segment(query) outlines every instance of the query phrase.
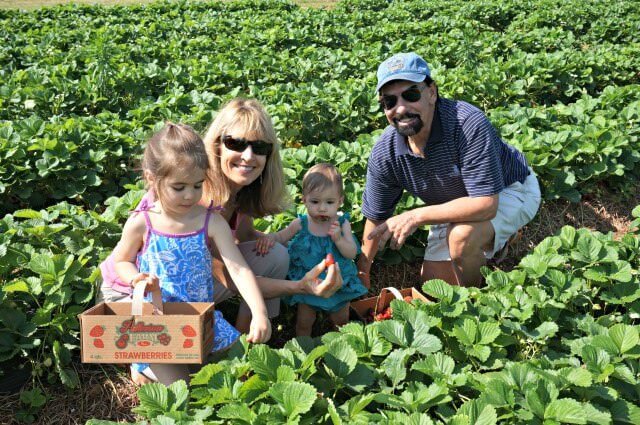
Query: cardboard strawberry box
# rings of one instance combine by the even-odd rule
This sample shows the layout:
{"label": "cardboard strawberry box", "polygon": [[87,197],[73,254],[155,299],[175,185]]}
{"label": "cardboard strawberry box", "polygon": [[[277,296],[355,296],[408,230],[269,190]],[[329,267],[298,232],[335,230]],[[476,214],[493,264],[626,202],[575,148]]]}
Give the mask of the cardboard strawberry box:
{"label": "cardboard strawberry box", "polygon": [[[380,295],[352,302],[350,305],[350,314],[351,318],[368,323],[373,320],[372,312],[374,315],[386,309],[390,304],[393,299],[403,299],[408,302],[418,299],[424,302],[429,302],[428,298],[414,288],[409,288],[399,289],[391,287],[382,288]],[[410,296],[411,300],[408,299]]]}
{"label": "cardboard strawberry box", "polygon": [[135,287],[133,302],[101,303],[87,310],[79,315],[81,331],[81,362],[94,363],[204,363],[213,346],[214,303],[162,303],[160,293],[152,293],[153,303],[142,303],[142,295],[145,289],[143,284],[141,293],[137,299]]}

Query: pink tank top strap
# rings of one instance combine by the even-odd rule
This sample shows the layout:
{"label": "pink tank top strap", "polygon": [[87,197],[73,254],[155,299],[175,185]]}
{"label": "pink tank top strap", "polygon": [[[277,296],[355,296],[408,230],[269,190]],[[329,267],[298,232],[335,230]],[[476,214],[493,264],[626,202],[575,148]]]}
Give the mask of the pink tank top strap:
{"label": "pink tank top strap", "polygon": [[203,230],[205,233],[206,234],[208,227],[210,217],[212,212],[215,211],[216,211],[213,206],[213,202],[212,200],[207,208],[207,210],[204,225]]}

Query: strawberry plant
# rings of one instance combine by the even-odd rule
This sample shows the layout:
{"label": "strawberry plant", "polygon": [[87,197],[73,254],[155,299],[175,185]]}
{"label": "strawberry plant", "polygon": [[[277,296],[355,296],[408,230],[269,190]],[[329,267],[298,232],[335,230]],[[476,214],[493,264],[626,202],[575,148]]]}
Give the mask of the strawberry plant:
{"label": "strawberry plant", "polygon": [[[423,290],[434,302],[392,300],[393,317],[366,325],[352,322],[319,338],[296,338],[280,349],[248,344],[244,339],[219,363],[207,365],[192,378],[189,389],[182,381],[167,387],[156,384],[139,389],[141,404],[137,411],[150,421],[193,420],[250,423],[316,422],[321,423],[396,423],[403,420],[424,423],[591,423],[595,424],[636,423],[640,418],[640,397],[635,389],[639,383],[640,335],[637,306],[640,295],[637,272],[640,249],[637,233],[630,233],[617,242],[609,235],[566,227],[555,236],[545,239],[511,272],[485,270],[488,286],[482,289],[451,286],[438,279],[424,283]],[[611,293],[627,296],[624,309],[612,299]],[[167,404],[167,394],[180,392],[179,402]]]}

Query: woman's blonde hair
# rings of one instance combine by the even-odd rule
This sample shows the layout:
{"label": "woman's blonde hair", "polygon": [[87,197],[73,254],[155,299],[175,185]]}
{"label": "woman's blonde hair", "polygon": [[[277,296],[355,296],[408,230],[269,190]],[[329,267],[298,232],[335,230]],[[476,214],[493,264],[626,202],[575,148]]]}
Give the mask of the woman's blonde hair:
{"label": "woman's blonde hair", "polygon": [[[270,117],[262,105],[256,99],[248,99],[236,98],[224,106],[218,113],[208,129],[204,138],[205,146],[210,160],[209,177],[205,183],[204,190],[205,199],[213,201],[214,205],[229,205],[230,200],[239,212],[254,217],[260,217],[280,213],[288,207],[289,200],[286,188],[282,162],[280,156],[279,143]],[[273,145],[272,152],[268,155],[263,173],[256,180],[241,189],[238,193],[235,200],[231,199],[231,183],[227,176],[223,173],[221,163],[221,138],[231,130],[241,128],[248,134],[250,133],[257,138]]]}
{"label": "woman's blonde hair", "polygon": [[162,129],[153,135],[148,141],[145,147],[141,165],[144,172],[150,172],[153,176],[154,184],[152,190],[156,198],[163,202],[164,197],[163,192],[164,180],[177,168],[208,170],[209,164],[208,156],[202,139],[191,127],[184,124],[175,124],[167,121]]}

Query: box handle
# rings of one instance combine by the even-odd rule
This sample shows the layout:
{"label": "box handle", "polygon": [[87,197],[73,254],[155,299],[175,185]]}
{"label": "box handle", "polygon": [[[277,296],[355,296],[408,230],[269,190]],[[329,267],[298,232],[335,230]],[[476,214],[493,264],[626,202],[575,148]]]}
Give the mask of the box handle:
{"label": "box handle", "polygon": [[[140,316],[143,312],[143,308],[144,296],[146,287],[150,284],[148,279],[144,279],[136,284],[133,291],[132,310],[132,315]],[[154,307],[153,315],[163,315],[163,303],[160,289],[158,287],[151,291],[151,302]]]}
{"label": "box handle", "polygon": [[374,312],[377,313],[379,309],[379,307],[381,300],[384,300],[386,293],[389,292],[394,295],[395,299],[403,300],[403,296],[399,290],[397,288],[393,287],[384,287],[386,288],[382,288],[377,300],[376,303]]}

